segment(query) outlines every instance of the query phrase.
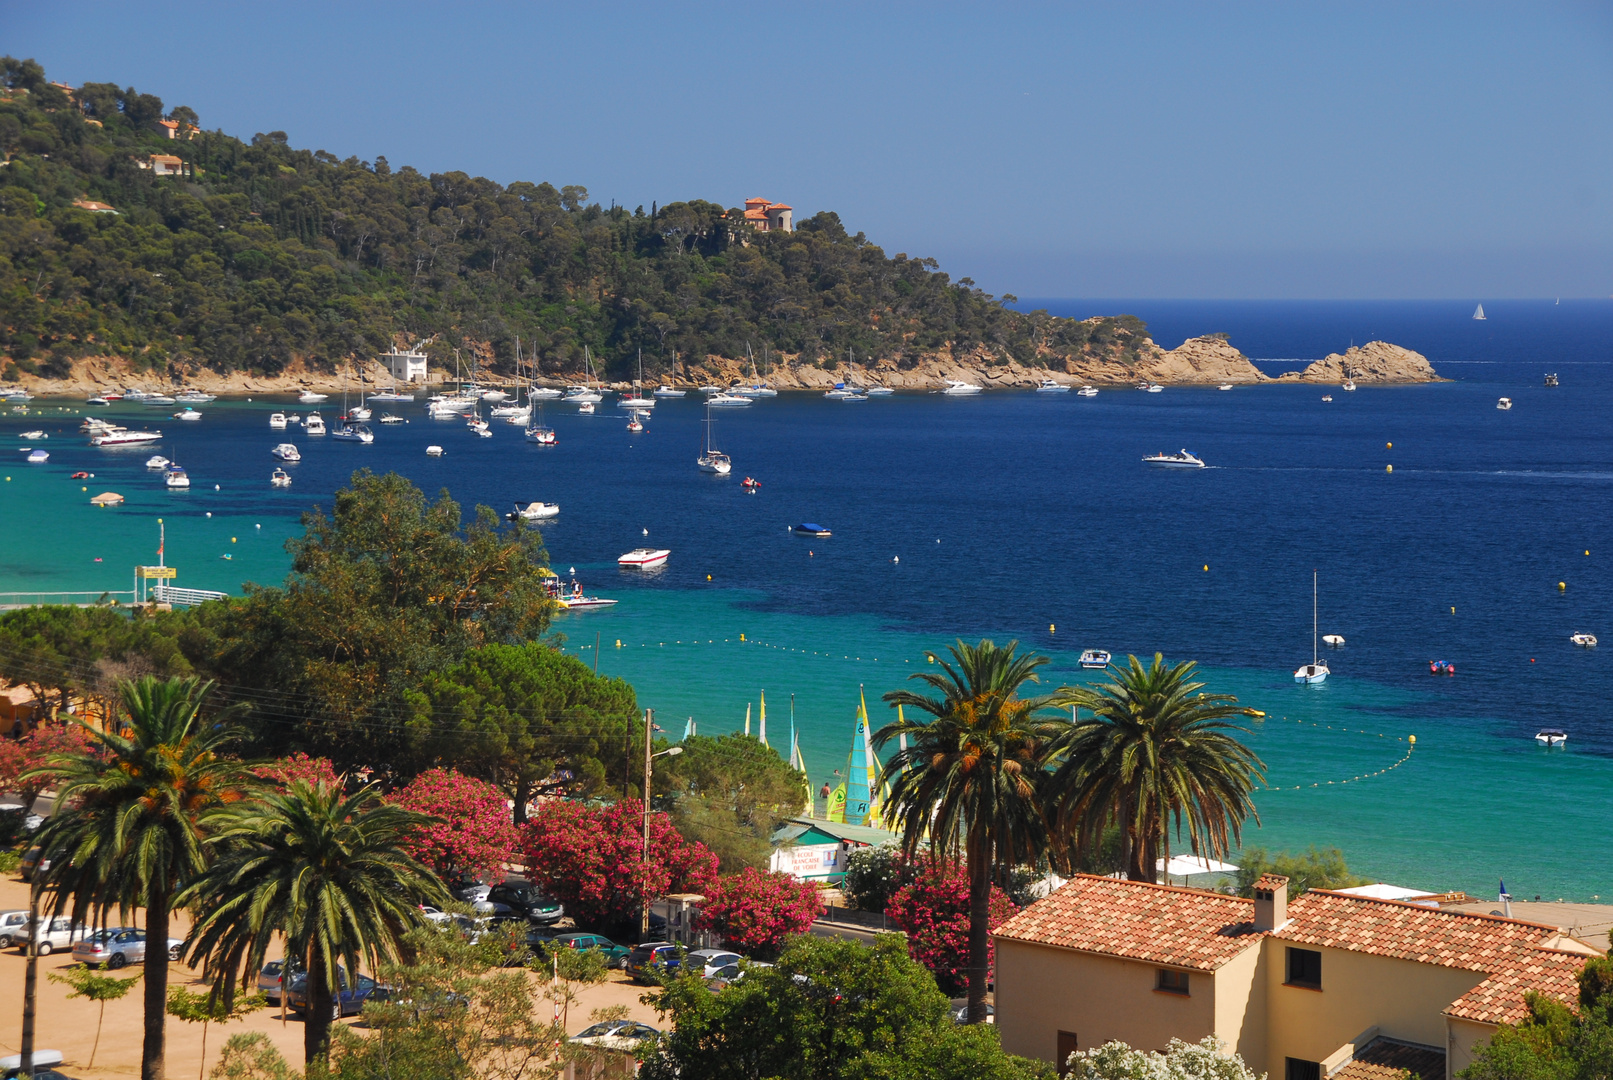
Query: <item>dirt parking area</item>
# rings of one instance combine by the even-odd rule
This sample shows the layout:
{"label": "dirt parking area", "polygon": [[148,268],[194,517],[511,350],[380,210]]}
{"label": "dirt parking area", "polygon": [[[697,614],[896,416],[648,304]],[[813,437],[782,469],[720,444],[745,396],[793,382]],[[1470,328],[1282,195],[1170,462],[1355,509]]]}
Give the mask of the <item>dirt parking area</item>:
{"label": "dirt parking area", "polygon": [[[89,1080],[138,1077],[143,1023],[140,991],[138,987],[120,1001],[107,1004],[93,1068],[89,1065],[100,1005],[69,997],[70,987],[48,980],[46,973],[73,966],[70,952],[58,952],[39,960],[36,1047],[60,1050],[65,1059],[60,1071],[69,1076]],[[303,1059],[303,1024],[292,1015],[282,1022],[279,1009],[264,1009],[230,1025],[208,1025],[204,1067],[202,1027],[169,1018],[167,1026],[167,1075],[176,1080],[201,1076],[217,1062],[219,1051],[229,1036],[244,1031],[264,1031],[288,1061],[300,1069]],[[632,1018],[660,1028],[660,1017],[639,1000],[646,990],[627,981],[621,972],[612,972],[610,981],[581,990],[567,1017],[567,1032],[573,1035],[588,1025],[591,1010],[616,1005],[627,1006]],[[0,951],[0,1056],[19,1053],[26,959],[18,949]],[[28,908],[28,887],[14,874],[0,875],[0,912]],[[200,990],[206,988],[185,965],[172,965],[168,982]],[[552,1006],[540,996],[543,983],[533,975],[533,1002],[540,1019],[548,1020]],[[182,913],[175,913],[173,936],[182,937],[188,924]],[[348,1018],[341,1022],[364,1030],[360,1018]],[[144,921],[139,912],[130,924],[141,925]]]}

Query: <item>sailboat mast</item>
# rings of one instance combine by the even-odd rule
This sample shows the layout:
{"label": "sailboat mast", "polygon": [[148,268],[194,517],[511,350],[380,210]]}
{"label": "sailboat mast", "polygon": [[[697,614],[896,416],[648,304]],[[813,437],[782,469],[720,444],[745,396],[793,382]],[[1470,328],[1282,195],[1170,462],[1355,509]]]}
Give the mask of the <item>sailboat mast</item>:
{"label": "sailboat mast", "polygon": [[1317,589],[1317,571],[1313,568],[1313,669],[1318,661],[1318,642],[1317,638],[1318,626]]}

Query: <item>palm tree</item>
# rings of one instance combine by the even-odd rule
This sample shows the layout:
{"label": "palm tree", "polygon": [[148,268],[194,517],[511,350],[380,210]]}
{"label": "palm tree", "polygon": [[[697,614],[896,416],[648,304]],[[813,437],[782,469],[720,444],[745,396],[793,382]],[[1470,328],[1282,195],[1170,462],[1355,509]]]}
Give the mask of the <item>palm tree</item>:
{"label": "palm tree", "polygon": [[337,966],[343,962],[349,975],[397,958],[400,939],[406,931],[422,923],[418,905],[447,903],[447,891],[433,872],[403,849],[408,832],[436,819],[383,802],[376,786],[366,787],[348,797],[340,788],[298,780],[288,790],[220,809],[208,818],[209,844],[217,853],[212,865],[176,898],[198,914],[186,947],[192,967],[202,960],[216,995],[231,1001],[237,979],[251,980],[282,933],[285,955],[301,959],[306,973],[309,1005],[305,1034],[305,1057],[309,1064],[326,1057],[335,1003]]}
{"label": "palm tree", "polygon": [[885,765],[881,783],[891,785],[884,817],[898,827],[908,859],[927,841],[933,857],[964,855],[970,886],[968,1021],[983,1022],[989,957],[989,904],[991,884],[1014,866],[1037,860],[1047,837],[1040,801],[1043,777],[1042,759],[1059,723],[1045,714],[1049,697],[1019,698],[1021,687],[1038,681],[1035,669],[1048,662],[1044,656],[1016,655],[1017,640],[1000,649],[989,639],[971,647],[960,640],[949,650],[956,664],[927,653],[940,667],[940,673],[922,672],[909,676],[938,692],[936,697],[904,690],[884,694],[885,701],[925,716],[889,723],[875,735],[878,748],[905,734],[908,744]]}
{"label": "palm tree", "polygon": [[222,729],[198,718],[210,685],[191,678],[162,680],[149,676],[117,686],[123,714],[117,731],[102,732],[80,723],[88,738],[88,751],[54,756],[43,770],[55,781],[57,812],[41,830],[39,843],[51,864],[43,887],[54,893],[57,913],[71,904],[74,916],[145,907],[147,946],[144,962],[142,1080],[161,1080],[164,1070],[169,917],[177,891],[204,867],[205,855],[198,823],[206,811],[237,798],[245,778],[237,763],[220,758],[217,751],[227,738]]}
{"label": "palm tree", "polygon": [[[1125,668],[1110,666],[1111,681],[1097,686],[1065,688],[1056,703],[1073,711],[1054,749],[1048,802],[1057,834],[1068,848],[1092,845],[1112,822],[1120,825],[1123,865],[1130,880],[1156,881],[1156,860],[1169,857],[1169,830],[1186,828],[1193,853],[1221,859],[1240,838],[1243,819],[1256,815],[1250,792],[1263,780],[1264,763],[1231,733],[1248,730],[1229,721],[1254,714],[1229,695],[1200,693],[1204,684],[1192,681],[1197,666],[1191,661],[1167,667],[1159,653],[1147,668],[1133,655]],[[1091,719],[1079,719],[1080,709],[1092,713]]]}

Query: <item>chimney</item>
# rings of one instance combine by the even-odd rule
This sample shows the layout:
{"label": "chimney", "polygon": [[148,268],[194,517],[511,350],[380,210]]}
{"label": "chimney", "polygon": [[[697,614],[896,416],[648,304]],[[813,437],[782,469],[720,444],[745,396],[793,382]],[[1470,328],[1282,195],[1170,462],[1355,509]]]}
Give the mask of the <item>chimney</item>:
{"label": "chimney", "polygon": [[1271,931],[1287,921],[1286,909],[1288,877],[1266,873],[1258,879],[1254,886],[1254,929],[1258,931]]}

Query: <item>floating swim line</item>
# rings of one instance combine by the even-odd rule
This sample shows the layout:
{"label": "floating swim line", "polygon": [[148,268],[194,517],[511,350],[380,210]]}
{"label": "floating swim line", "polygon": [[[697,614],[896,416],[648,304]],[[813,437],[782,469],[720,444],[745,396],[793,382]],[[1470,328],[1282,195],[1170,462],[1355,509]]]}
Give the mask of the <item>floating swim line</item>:
{"label": "floating swim line", "polygon": [[[741,634],[738,638],[710,639],[696,639],[631,643],[617,638],[612,645],[599,645],[602,652],[606,649],[620,650],[705,645],[747,645],[800,655],[853,662],[893,664],[897,662],[878,658],[800,648],[752,640]],[[592,644],[583,644],[574,647],[576,652],[591,651],[596,647]],[[912,660],[904,659],[900,663],[911,666]]]}
{"label": "floating swim line", "polygon": [[1346,734],[1359,734],[1406,743],[1406,750],[1403,756],[1390,765],[1376,771],[1358,775],[1347,779],[1314,782],[1307,784],[1285,785],[1266,785],[1260,790],[1271,791],[1298,791],[1346,784],[1379,777],[1404,765],[1411,759],[1416,747],[1416,735],[1392,736],[1379,732],[1374,732],[1363,729],[1351,729],[1342,725],[1337,726],[1308,720],[1294,719],[1284,716],[1279,719],[1303,726],[1310,726]]}

